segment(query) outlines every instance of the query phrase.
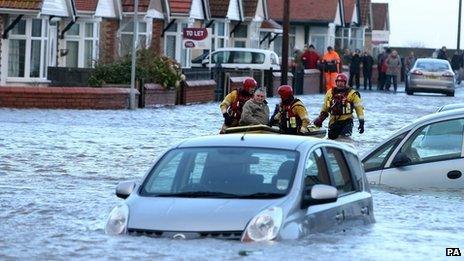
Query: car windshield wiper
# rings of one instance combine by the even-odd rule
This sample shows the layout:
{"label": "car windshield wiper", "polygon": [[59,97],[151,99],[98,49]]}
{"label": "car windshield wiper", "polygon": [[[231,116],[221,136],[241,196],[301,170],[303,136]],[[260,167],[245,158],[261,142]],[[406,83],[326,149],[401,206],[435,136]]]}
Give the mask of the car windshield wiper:
{"label": "car windshield wiper", "polygon": [[256,193],[245,195],[240,195],[239,198],[273,198],[278,198],[283,196],[286,194],[278,193],[274,193],[258,192],[260,193]]}
{"label": "car windshield wiper", "polygon": [[193,197],[191,198],[200,197],[223,198],[235,198],[240,197],[240,195],[228,193],[209,191],[186,191],[188,192],[183,192],[167,194],[159,194],[156,196],[161,197]]}

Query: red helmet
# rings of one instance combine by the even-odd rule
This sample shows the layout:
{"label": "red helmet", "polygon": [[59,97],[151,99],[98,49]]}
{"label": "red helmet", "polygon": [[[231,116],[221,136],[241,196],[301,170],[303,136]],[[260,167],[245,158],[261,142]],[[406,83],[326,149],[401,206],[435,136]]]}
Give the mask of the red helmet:
{"label": "red helmet", "polygon": [[280,96],[281,96],[282,100],[285,100],[293,96],[293,90],[291,86],[289,85],[283,85],[279,87],[277,91]]}
{"label": "red helmet", "polygon": [[340,73],[336,76],[335,81],[335,82],[340,81],[344,81],[345,83],[345,85],[348,81],[348,79],[346,75],[342,73]]}
{"label": "red helmet", "polygon": [[249,92],[252,90],[253,90],[257,87],[257,83],[253,78],[247,77],[249,78],[244,79],[242,86],[243,86],[243,89]]}

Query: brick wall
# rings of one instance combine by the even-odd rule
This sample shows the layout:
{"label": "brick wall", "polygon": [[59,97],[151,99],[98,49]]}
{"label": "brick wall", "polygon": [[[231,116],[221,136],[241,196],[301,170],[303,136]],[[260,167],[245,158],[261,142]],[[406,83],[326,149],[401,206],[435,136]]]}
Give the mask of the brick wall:
{"label": "brick wall", "polygon": [[100,49],[100,55],[99,60],[103,63],[109,63],[113,62],[118,55],[118,44],[117,33],[119,26],[119,21],[115,19],[107,19],[103,18],[100,24],[100,43],[99,41]]}
{"label": "brick wall", "polygon": [[153,20],[152,33],[151,45],[150,48],[161,54],[164,54],[164,44],[163,39],[161,35],[164,29],[164,21],[162,20],[155,20],[157,19]]}
{"label": "brick wall", "polygon": [[[6,20],[6,15],[0,15],[0,32],[3,32],[4,28],[4,24]],[[6,59],[2,57],[3,54],[1,53],[2,47],[2,39],[0,39],[0,73],[1,71],[1,59]]]}
{"label": "brick wall", "polygon": [[21,108],[45,108],[68,109],[125,109],[129,108],[130,89],[120,88],[100,88],[78,87],[0,87],[0,107]]}
{"label": "brick wall", "polygon": [[175,105],[176,99],[176,91],[174,90],[164,90],[161,85],[157,84],[145,84],[145,107],[150,107],[158,105]]}
{"label": "brick wall", "polygon": [[183,91],[183,104],[185,104],[211,102],[215,100],[215,96],[216,82],[213,80],[197,80],[195,81],[186,81]]}

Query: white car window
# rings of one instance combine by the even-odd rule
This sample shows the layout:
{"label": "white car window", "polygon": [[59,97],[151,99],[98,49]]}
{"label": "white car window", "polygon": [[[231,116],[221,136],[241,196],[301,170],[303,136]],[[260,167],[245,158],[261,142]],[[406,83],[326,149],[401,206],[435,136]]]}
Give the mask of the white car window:
{"label": "white car window", "polygon": [[251,64],[252,62],[252,54],[251,52],[235,51],[233,53],[233,63],[242,64]]}
{"label": "white car window", "polygon": [[227,63],[229,62],[230,52],[228,51],[220,51],[216,53],[213,53],[212,56],[212,63]]}
{"label": "white car window", "polygon": [[462,144],[463,140],[463,133],[464,119],[457,119],[430,124],[418,129],[408,140],[401,149],[401,152],[406,154],[407,157],[411,160],[411,164],[443,160],[457,158],[461,157]]}
{"label": "white car window", "polygon": [[379,148],[363,160],[364,166],[365,171],[372,171],[382,169],[386,161],[397,145],[404,137],[405,133],[400,135],[392,139]]}
{"label": "white car window", "polygon": [[265,60],[265,55],[262,53],[251,53],[252,55],[252,63],[255,64],[263,64]]}
{"label": "white car window", "polygon": [[331,185],[330,180],[326,164],[323,157],[321,149],[317,149],[310,154],[306,160],[305,167],[305,186],[311,186],[317,184],[324,184]]}
{"label": "white car window", "polygon": [[332,181],[332,184],[337,188],[340,195],[354,191],[353,184],[349,169],[343,154],[340,150],[333,148],[327,148],[326,153],[327,164]]}

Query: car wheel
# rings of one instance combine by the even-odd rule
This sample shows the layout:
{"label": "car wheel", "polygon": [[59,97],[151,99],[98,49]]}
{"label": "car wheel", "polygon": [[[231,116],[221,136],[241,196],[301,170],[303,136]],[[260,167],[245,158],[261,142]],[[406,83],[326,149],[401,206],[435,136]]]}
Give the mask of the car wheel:
{"label": "car wheel", "polygon": [[413,95],[414,92],[408,88],[405,90],[407,95]]}
{"label": "car wheel", "polygon": [[456,92],[452,91],[445,94],[447,95],[445,96],[454,97],[455,93]]}

